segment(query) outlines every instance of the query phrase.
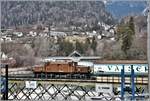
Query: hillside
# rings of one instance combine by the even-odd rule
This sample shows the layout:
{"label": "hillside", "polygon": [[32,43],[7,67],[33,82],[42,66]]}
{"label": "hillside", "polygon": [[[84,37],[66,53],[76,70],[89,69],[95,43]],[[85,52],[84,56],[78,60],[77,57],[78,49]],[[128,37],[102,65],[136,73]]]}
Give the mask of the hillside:
{"label": "hillside", "polygon": [[99,1],[53,1],[49,2],[33,1],[10,1],[6,2],[3,1],[1,5],[2,5],[1,14],[3,15],[1,16],[2,26],[4,28],[12,27],[16,26],[15,27],[22,25],[33,25],[41,23],[49,26],[60,27],[66,27],[71,26],[82,27],[82,30],[85,26],[86,27],[92,28],[97,26],[98,24],[98,22],[105,23],[109,25],[114,23],[114,21],[112,15],[105,10],[105,6],[103,2]]}

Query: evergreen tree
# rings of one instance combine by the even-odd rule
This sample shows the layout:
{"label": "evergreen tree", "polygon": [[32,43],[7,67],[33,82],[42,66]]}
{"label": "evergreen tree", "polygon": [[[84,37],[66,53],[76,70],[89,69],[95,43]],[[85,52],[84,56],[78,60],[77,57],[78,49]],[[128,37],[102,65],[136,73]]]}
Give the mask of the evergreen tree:
{"label": "evergreen tree", "polygon": [[132,35],[133,33],[131,29],[127,27],[126,30],[122,36],[122,44],[121,48],[122,50],[125,54],[126,56],[127,54],[127,52],[130,48],[132,44],[132,38],[133,40]]}
{"label": "evergreen tree", "polygon": [[97,43],[97,42],[94,36],[92,39],[91,48],[95,51],[96,51]]}
{"label": "evergreen tree", "polygon": [[133,34],[135,34],[135,30],[134,21],[133,17],[130,17],[129,23],[129,27],[132,31]]}
{"label": "evergreen tree", "polygon": [[122,44],[121,49],[125,54],[127,57],[127,52],[130,48],[132,45],[133,35],[135,34],[134,21],[132,16],[127,24],[123,24],[119,25],[118,30],[117,29],[118,35],[117,33],[119,40],[122,40]]}

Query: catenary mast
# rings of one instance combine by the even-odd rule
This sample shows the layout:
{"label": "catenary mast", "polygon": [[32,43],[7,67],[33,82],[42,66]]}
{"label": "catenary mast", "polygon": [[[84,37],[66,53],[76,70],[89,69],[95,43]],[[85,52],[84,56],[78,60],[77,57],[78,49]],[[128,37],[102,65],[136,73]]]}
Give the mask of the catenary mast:
{"label": "catenary mast", "polygon": [[[147,12],[147,60],[148,60],[149,71],[148,71],[148,89],[149,89],[149,94],[150,94],[150,0],[147,1],[148,4],[148,12]],[[149,96],[150,96],[150,95]]]}

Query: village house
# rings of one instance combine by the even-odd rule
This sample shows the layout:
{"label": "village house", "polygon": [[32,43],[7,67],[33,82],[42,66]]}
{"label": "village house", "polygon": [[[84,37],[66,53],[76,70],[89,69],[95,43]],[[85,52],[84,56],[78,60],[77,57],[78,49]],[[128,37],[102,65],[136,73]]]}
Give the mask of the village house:
{"label": "village house", "polygon": [[12,38],[7,36],[2,36],[1,39],[2,43],[3,42],[7,41],[5,42],[11,42],[12,40]]}
{"label": "village house", "polygon": [[13,35],[16,35],[18,37],[22,37],[23,36],[23,32],[13,32]]}
{"label": "village house", "polygon": [[39,35],[41,37],[48,37],[49,35],[49,33],[40,32]]}
{"label": "village house", "polygon": [[8,57],[4,52],[0,52],[0,58],[3,60],[8,59]]}
{"label": "village house", "polygon": [[49,36],[56,37],[54,36],[61,37],[66,37],[68,35],[64,32],[52,31],[51,30],[49,34],[51,35]]}
{"label": "village house", "polygon": [[90,38],[95,37],[93,36],[97,36],[97,32],[95,31],[91,32],[86,32],[86,35]]}
{"label": "village house", "polygon": [[69,36],[65,37],[65,40],[70,42],[74,44],[76,43],[76,41],[83,43],[85,43],[87,38],[88,37],[83,36],[85,37],[81,36],[83,37],[79,36],[73,35],[75,36]]}
{"label": "village house", "polygon": [[43,31],[44,33],[48,33],[49,32],[49,28],[47,27],[45,27]]}
{"label": "village house", "polygon": [[33,37],[37,36],[37,32],[33,31],[30,31],[28,35]]}

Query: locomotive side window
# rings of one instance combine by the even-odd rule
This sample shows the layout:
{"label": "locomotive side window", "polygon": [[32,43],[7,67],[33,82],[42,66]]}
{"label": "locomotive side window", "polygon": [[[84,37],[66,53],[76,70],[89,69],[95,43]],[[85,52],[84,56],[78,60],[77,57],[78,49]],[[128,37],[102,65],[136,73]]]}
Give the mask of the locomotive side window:
{"label": "locomotive side window", "polygon": [[69,63],[69,68],[71,65],[71,63]]}

